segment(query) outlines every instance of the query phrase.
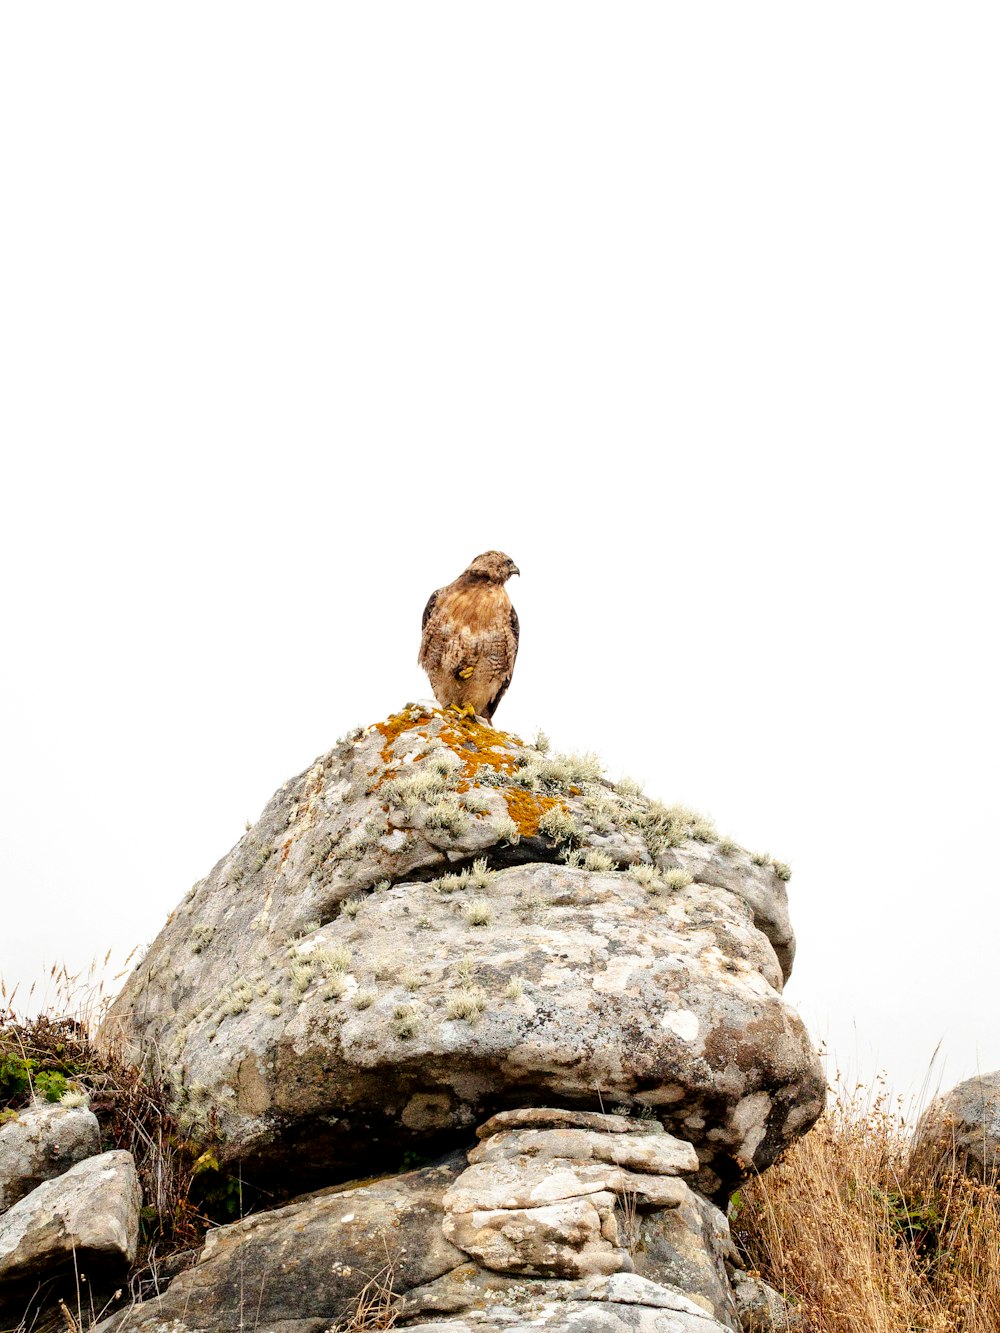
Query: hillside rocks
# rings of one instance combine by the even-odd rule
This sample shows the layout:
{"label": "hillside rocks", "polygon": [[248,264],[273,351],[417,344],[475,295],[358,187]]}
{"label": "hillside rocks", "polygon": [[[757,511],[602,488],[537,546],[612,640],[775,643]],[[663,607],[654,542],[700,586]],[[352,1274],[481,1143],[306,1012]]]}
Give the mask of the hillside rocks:
{"label": "hillside rocks", "polygon": [[18,1113],[16,1117],[0,1126],[0,1214],[45,1181],[60,1175],[76,1163],[100,1152],[100,1133],[97,1119],[86,1106],[67,1106],[56,1103],[37,1102]]}
{"label": "hillside rocks", "polygon": [[929,1166],[958,1167],[972,1177],[988,1183],[1000,1184],[1000,1070],[966,1080],[935,1101],[922,1116],[915,1135],[914,1155]]}
{"label": "hillside rocks", "polygon": [[0,1309],[38,1278],[52,1279],[61,1271],[99,1275],[109,1270],[119,1272],[135,1259],[139,1230],[140,1190],[131,1154],[114,1150],[88,1158],[57,1177],[38,1186],[0,1217]]}
{"label": "hillside rocks", "polygon": [[456,1154],[429,1168],[364,1185],[325,1192],[209,1232],[197,1265],[173,1280],[166,1295],[115,1315],[100,1325],[100,1333],[160,1333],[165,1325],[173,1332],[237,1333],[247,1327],[299,1333],[320,1333],[338,1320],[348,1318],[366,1281],[382,1272],[396,1294],[425,1285],[464,1262],[467,1256],[444,1238],[442,1195],[465,1166],[464,1154]]}
{"label": "hillside rocks", "polygon": [[193,1132],[218,1140],[223,1157],[250,1176],[298,1189],[367,1169],[388,1170],[408,1151],[439,1152],[466,1142],[479,1120],[506,1107],[618,1108],[657,1119],[698,1153],[693,1182],[702,1194],[721,1198],[750,1169],[762,1169],[817,1117],[822,1105],[823,1079],[806,1031],[780,994],[794,954],[782,869],[726,843],[691,812],[650,802],[631,785],[602,781],[591,758],[556,758],[471,719],[416,706],[350,737],[278,791],[255,826],[178,907],[121,994],[103,1033],[168,1080],[179,1113]]}
{"label": "hillside rocks", "polygon": [[[482,1329],[545,1326],[639,1327],[662,1333],[740,1329],[725,1277],[728,1227],[716,1209],[716,1234],[708,1240],[693,1192],[681,1177],[698,1169],[692,1147],[667,1135],[658,1124],[611,1116],[568,1117],[565,1111],[532,1108],[523,1117],[511,1112],[480,1128],[481,1143],[467,1154],[457,1153],[432,1167],[367,1184],[328,1191],[209,1234],[198,1263],[174,1281],[165,1296],[116,1315],[101,1325],[100,1333],[201,1333],[234,1333],[248,1325],[290,1333],[324,1333],[335,1321],[350,1322],[367,1281],[376,1279],[367,1296],[402,1325],[457,1333],[466,1324]],[[699,1254],[698,1267],[723,1272],[710,1293],[698,1287],[688,1293],[658,1276],[671,1259],[683,1264]],[[672,1255],[665,1239],[652,1254],[640,1238],[641,1225],[653,1226],[664,1212],[677,1213],[682,1253]],[[679,1213],[683,1206],[696,1221],[689,1233]]]}

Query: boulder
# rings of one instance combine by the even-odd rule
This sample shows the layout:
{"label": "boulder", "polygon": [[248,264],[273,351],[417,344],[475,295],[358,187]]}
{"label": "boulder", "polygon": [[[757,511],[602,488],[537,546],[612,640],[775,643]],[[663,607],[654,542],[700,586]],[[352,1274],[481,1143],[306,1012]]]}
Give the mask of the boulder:
{"label": "boulder", "polygon": [[1000,1070],[968,1079],[934,1101],[918,1122],[914,1138],[914,1161],[928,1167],[947,1170],[954,1166],[976,1179],[993,1184],[1000,1182]]}
{"label": "boulder", "polygon": [[444,1234],[486,1268],[506,1273],[575,1278],[632,1270],[629,1219],[640,1205],[674,1209],[691,1193],[677,1173],[696,1171],[699,1163],[693,1148],[664,1133],[660,1125],[648,1133],[601,1132],[600,1116],[587,1116],[588,1126],[538,1127],[537,1116],[526,1116],[527,1125],[519,1128],[517,1115],[497,1116],[484,1129],[494,1128],[469,1155],[469,1166],[444,1195]]}
{"label": "boulder", "polygon": [[135,1260],[138,1240],[141,1193],[131,1153],[116,1150],[87,1158],[62,1174],[39,1185],[0,1217],[0,1310],[16,1309],[25,1292],[41,1279],[56,1280],[61,1274],[78,1275],[95,1287],[107,1274],[120,1275]]}
{"label": "boulder", "polygon": [[[620,1130],[621,1117],[587,1116],[585,1126],[566,1124],[557,1108],[550,1116],[536,1110],[523,1116],[500,1116],[477,1147],[418,1171],[324,1191],[210,1233],[196,1264],[176,1278],[161,1297],[122,1311],[100,1324],[99,1333],[230,1333],[252,1326],[265,1333],[324,1333],[335,1324],[349,1325],[366,1311],[367,1326],[439,1324],[455,1333],[466,1323],[477,1328],[557,1327],[640,1328],[671,1333],[739,1330],[723,1297],[717,1319],[711,1299],[633,1269],[637,1209],[646,1223],[667,1211],[695,1219],[695,1231],[680,1242],[689,1258],[707,1235],[693,1193],[678,1173],[692,1174],[698,1163],[693,1150],[656,1128]],[[641,1178],[643,1199],[659,1198],[667,1181],[676,1196],[665,1206],[637,1200],[631,1177]],[[663,1242],[654,1259],[663,1269],[667,1245]]]}
{"label": "boulder", "polygon": [[99,1153],[101,1149],[99,1125],[96,1118],[86,1106],[65,1106],[58,1103],[36,1102],[0,1126],[0,1214],[45,1181],[62,1174],[75,1164]]}
{"label": "boulder", "polygon": [[801,1021],[780,996],[793,953],[782,868],[745,854],[688,811],[666,807],[601,779],[592,758],[554,757],[472,719],[416,706],[350,737],[277,792],[256,825],[179,906],[119,995],[102,1039],[124,1039],[131,1054],[166,1078],[183,1124],[219,1139],[223,1157],[254,1180],[294,1188],[396,1165],[404,1151],[440,1152],[461,1142],[480,1118],[505,1107],[545,1104],[597,1111],[609,1106],[657,1117],[695,1147],[701,1162],[700,1189],[721,1195],[748,1171],[762,1169],[818,1116],[823,1100],[822,1072]]}
{"label": "boulder", "polygon": [[295,1333],[322,1333],[338,1320],[349,1318],[365,1285],[373,1280],[373,1299],[389,1298],[430,1282],[468,1258],[444,1238],[442,1196],[465,1166],[464,1154],[455,1154],[432,1166],[382,1180],[321,1192],[209,1232],[197,1263],[174,1280],[162,1296],[116,1314],[99,1325],[99,1333],[188,1333],[240,1333],[247,1328]]}

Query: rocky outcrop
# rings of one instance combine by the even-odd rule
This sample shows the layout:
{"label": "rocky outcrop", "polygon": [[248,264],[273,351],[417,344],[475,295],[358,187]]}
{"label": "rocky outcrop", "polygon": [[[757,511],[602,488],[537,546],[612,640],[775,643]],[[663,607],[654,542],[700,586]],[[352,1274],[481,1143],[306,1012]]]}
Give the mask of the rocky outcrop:
{"label": "rocky outcrop", "polygon": [[914,1161],[926,1168],[947,1170],[956,1167],[976,1179],[993,1184],[1000,1184],[1000,1070],[966,1080],[944,1095],[936,1099],[920,1119],[914,1138]]}
{"label": "rocky outcrop", "polygon": [[[117,1315],[101,1326],[101,1333],[234,1332],[247,1326],[250,1310],[258,1328],[323,1333],[334,1321],[349,1323],[360,1302],[379,1302],[401,1325],[458,1331],[465,1324],[479,1328],[578,1325],[581,1318],[601,1329],[638,1326],[667,1333],[740,1329],[729,1289],[719,1282],[711,1295],[696,1283],[691,1293],[662,1279],[665,1270],[720,1271],[730,1243],[724,1217],[715,1209],[718,1237],[706,1232],[696,1196],[684,1179],[698,1169],[692,1146],[667,1135],[656,1122],[539,1108],[501,1114],[479,1129],[480,1144],[421,1171],[321,1194],[210,1233],[197,1264],[173,1282],[165,1296]],[[656,1248],[641,1239],[667,1212],[676,1218],[674,1252],[663,1230]]]}
{"label": "rocky outcrop", "polygon": [[85,1105],[69,1106],[37,1101],[0,1126],[0,1214],[44,1182],[62,1174],[75,1164],[100,1152],[100,1131],[96,1117]]}
{"label": "rocky outcrop", "polygon": [[739,850],[690,812],[649,801],[630,784],[607,784],[590,758],[554,758],[474,719],[413,707],[344,741],[277,793],[256,825],[178,907],[115,1004],[104,1038],[124,1037],[135,1057],[165,1076],[187,1125],[218,1137],[224,1158],[249,1175],[303,1187],[363,1169],[387,1170],[407,1151],[434,1152],[462,1144],[480,1119],[506,1107],[619,1108],[655,1118],[697,1151],[697,1190],[719,1199],[751,1169],[762,1169],[818,1116],[823,1096],[823,1077],[806,1031],[780,994],[793,954],[782,868]]}
{"label": "rocky outcrop", "polygon": [[62,1273],[81,1275],[93,1284],[106,1274],[120,1275],[136,1256],[141,1198],[139,1185],[131,1155],[121,1150],[92,1156],[40,1185],[0,1216],[0,1310],[19,1309],[24,1293],[42,1278],[52,1282]]}
{"label": "rocky outcrop", "polygon": [[160,1333],[166,1325],[175,1333],[207,1329],[214,1333],[239,1333],[247,1327],[293,1329],[298,1333],[321,1333],[337,1321],[349,1319],[364,1286],[379,1275],[386,1298],[432,1282],[468,1259],[443,1236],[443,1195],[465,1166],[465,1154],[455,1154],[435,1166],[371,1183],[324,1192],[209,1232],[197,1264],[174,1280],[164,1296],[115,1315],[100,1326],[100,1333]]}

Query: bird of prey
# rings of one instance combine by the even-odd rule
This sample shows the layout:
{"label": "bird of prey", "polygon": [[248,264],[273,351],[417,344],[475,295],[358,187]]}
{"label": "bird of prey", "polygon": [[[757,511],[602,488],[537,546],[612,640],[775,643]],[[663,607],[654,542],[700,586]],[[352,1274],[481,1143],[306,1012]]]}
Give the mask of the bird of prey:
{"label": "bird of prey", "polygon": [[520,624],[503,584],[520,570],[503,552],[489,551],[476,557],[459,577],[431,595],[423,612],[419,664],[426,670],[435,696],[442,707],[453,707],[464,713],[479,715],[490,721],[510,682],[518,646]]}

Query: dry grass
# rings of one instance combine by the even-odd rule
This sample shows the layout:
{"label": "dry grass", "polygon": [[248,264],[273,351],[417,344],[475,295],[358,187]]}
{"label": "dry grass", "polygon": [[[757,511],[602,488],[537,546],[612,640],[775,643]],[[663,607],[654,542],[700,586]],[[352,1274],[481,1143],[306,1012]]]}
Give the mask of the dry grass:
{"label": "dry grass", "polygon": [[[29,991],[21,1002],[0,983],[0,1117],[28,1105],[32,1094],[50,1090],[56,1100],[60,1086],[84,1090],[100,1125],[103,1149],[120,1148],[132,1152],[143,1193],[139,1254],[124,1290],[111,1299],[140,1300],[163,1284],[158,1272],[165,1260],[199,1245],[210,1222],[230,1220],[243,1203],[240,1186],[219,1170],[214,1157],[186,1135],[169,1112],[166,1088],[130,1062],[122,1050],[103,1044],[99,1049],[94,1038],[109,1002],[94,965],[87,974],[71,975],[63,968],[53,968],[42,996]],[[52,1327],[88,1329],[110,1311],[93,1308],[94,1293],[87,1288],[86,1300],[71,1301],[61,1313],[53,1303],[60,1297],[58,1286],[43,1280],[16,1333]],[[10,1076],[12,1069],[27,1075],[27,1088]]]}
{"label": "dry grass", "polygon": [[1000,1330],[1000,1193],[964,1177],[947,1161],[931,1167],[910,1160],[910,1129],[902,1112],[882,1093],[870,1098],[862,1091],[840,1098],[811,1132],[793,1146],[778,1164],[748,1185],[734,1203],[731,1225],[750,1265],[792,1301],[811,1333],[994,1333]]}
{"label": "dry grass", "polygon": [[395,1266],[389,1255],[384,1236],[383,1247],[386,1252],[386,1264],[366,1282],[354,1300],[350,1312],[327,1329],[325,1333],[375,1333],[392,1328],[397,1318],[397,1309],[394,1293]]}

